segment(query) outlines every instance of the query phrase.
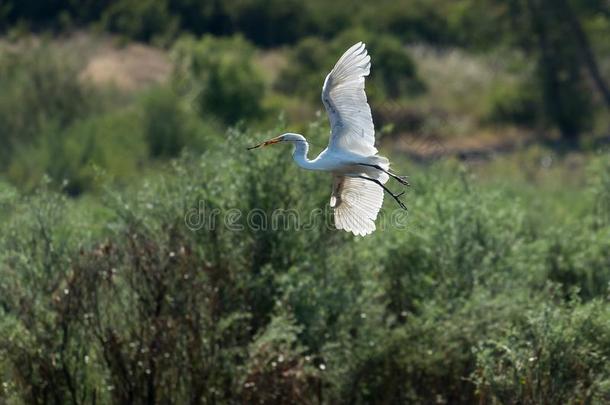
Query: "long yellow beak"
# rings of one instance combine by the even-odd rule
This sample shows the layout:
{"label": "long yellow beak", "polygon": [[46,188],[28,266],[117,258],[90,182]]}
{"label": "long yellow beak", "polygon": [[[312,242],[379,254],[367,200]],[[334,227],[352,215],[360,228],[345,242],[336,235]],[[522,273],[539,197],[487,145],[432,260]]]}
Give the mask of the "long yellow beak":
{"label": "long yellow beak", "polygon": [[247,150],[250,150],[266,146],[277,143],[281,141],[281,139],[280,137],[276,137],[256,145],[252,147],[247,148]]}

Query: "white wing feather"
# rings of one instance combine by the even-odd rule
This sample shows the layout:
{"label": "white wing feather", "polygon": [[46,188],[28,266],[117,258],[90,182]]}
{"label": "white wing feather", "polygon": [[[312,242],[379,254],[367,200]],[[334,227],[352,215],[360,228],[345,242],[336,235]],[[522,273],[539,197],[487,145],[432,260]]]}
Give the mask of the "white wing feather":
{"label": "white wing feather", "polygon": [[356,235],[364,236],[373,232],[376,228],[375,221],[383,203],[383,189],[374,183],[360,178],[342,176],[335,176],[334,181],[330,204],[334,211],[334,220],[336,228],[351,232]]}
{"label": "white wing feather", "polygon": [[370,107],[367,102],[364,86],[365,78],[370,72],[370,58],[364,44],[360,42],[351,47],[343,54],[325,80],[322,92],[322,99],[330,120],[331,130],[329,149],[338,149],[365,156],[373,155],[377,153],[375,146],[375,132]]}

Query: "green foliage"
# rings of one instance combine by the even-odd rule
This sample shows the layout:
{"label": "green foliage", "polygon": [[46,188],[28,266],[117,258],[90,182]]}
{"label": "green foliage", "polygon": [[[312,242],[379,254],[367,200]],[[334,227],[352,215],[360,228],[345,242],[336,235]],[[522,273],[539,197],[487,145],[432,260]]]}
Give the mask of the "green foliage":
{"label": "green foliage", "polygon": [[304,2],[297,0],[269,0],[265,1],[253,0],[237,0],[224,5],[226,13],[236,31],[242,34],[254,43],[263,46],[271,46],[294,42],[308,30],[308,19],[307,6]]}
{"label": "green foliage", "polygon": [[[328,214],[314,210],[327,206],[328,184],[318,173],[298,173],[281,145],[252,153],[242,147],[270,135],[231,131],[223,142],[198,157],[186,154],[163,174],[148,177],[125,191],[109,188],[101,199],[73,202],[43,188],[31,197],[22,197],[9,187],[0,189],[0,373],[6,382],[0,395],[13,401],[42,402],[48,397],[60,402],[169,402],[390,403],[423,402],[430,398],[453,403],[537,402],[541,398],[601,402],[608,400],[608,262],[609,240],[608,224],[593,221],[605,176],[605,162],[590,167],[595,179],[582,199],[592,207],[575,223],[532,224],[528,207],[501,191],[476,186],[467,173],[451,164],[434,168],[419,177],[409,198],[410,214],[398,218],[388,204],[378,222],[380,229],[369,238],[355,238],[328,228]],[[315,124],[306,131],[312,140],[324,137],[324,127]]]}
{"label": "green foliage", "polygon": [[178,29],[178,17],[170,13],[168,1],[148,0],[141,1],[121,0],[111,5],[104,12],[102,16],[102,23],[106,29],[112,32],[120,33],[132,39],[143,41],[149,41],[156,38],[160,35],[167,36],[172,34]]}
{"label": "green foliage", "polygon": [[86,384],[76,385],[76,381],[90,381],[96,373],[95,365],[87,365],[86,357],[89,353],[85,329],[75,329],[74,309],[81,305],[83,291],[71,290],[74,280],[71,273],[70,252],[78,237],[71,227],[70,219],[65,208],[65,200],[55,195],[41,192],[14,208],[12,219],[3,227],[2,242],[2,266],[3,280],[0,286],[2,293],[0,308],[0,352],[4,365],[11,365],[7,370],[12,384],[5,384],[3,396],[13,397],[12,389],[19,393],[18,397],[22,402],[35,403],[51,397],[58,402],[75,401],[79,398],[90,398],[90,386]]}
{"label": "green foliage", "polygon": [[405,42],[414,42],[421,41],[435,43],[451,44],[456,42],[455,33],[448,21],[455,6],[452,2],[426,1],[419,0],[393,1],[382,0],[375,4],[369,4],[363,13],[364,26],[374,28],[374,31],[390,34]]}
{"label": "green foliage", "polygon": [[142,137],[142,121],[138,114],[133,111],[125,111],[98,116],[77,122],[65,129],[51,129],[39,135],[38,139],[30,145],[23,146],[18,149],[7,171],[7,178],[25,189],[31,189],[38,185],[44,175],[48,175],[59,183],[68,194],[76,196],[93,188],[96,167],[105,169],[109,175],[125,180],[135,176],[139,166],[146,156],[146,146]]}
{"label": "green foliage", "polygon": [[610,400],[610,387],[608,379],[610,352],[610,321],[607,305],[598,302],[585,305],[546,304],[540,307],[526,312],[523,322],[516,327],[507,330],[495,340],[483,342],[477,351],[477,372],[476,379],[482,399],[490,403],[604,403]]}
{"label": "green foliage", "polygon": [[[591,128],[592,108],[591,86],[586,83],[585,68],[591,70],[591,64],[596,65],[583,24],[570,1],[555,2],[547,0],[522,0],[514,2],[505,17],[518,21],[518,29],[513,30],[505,35],[517,43],[519,47],[536,59],[537,65],[535,84],[542,96],[544,117],[549,124],[557,127],[565,139],[574,140],[583,132]],[[585,63],[585,54],[589,54],[589,62]]]}
{"label": "green foliage", "polygon": [[238,121],[257,117],[262,113],[261,102],[264,92],[263,79],[252,63],[254,48],[241,37],[221,38],[207,36],[199,40],[185,38],[179,41],[174,48],[174,58],[177,66],[175,79],[184,92],[192,97],[200,110],[201,114],[212,114],[226,123],[233,124]]}
{"label": "green foliage", "polygon": [[282,71],[276,83],[276,88],[282,92],[290,94],[298,94],[310,101],[317,100],[316,96],[321,92],[321,85],[324,79],[324,68],[329,71],[332,69],[332,65],[329,47],[323,40],[313,37],[309,37],[298,43],[292,51],[289,58],[290,62]]}
{"label": "green foliage", "polygon": [[[606,153],[596,157],[587,170],[588,183],[559,179],[562,198],[542,194],[535,169],[550,152],[536,148],[524,162],[513,158],[510,175],[532,177],[527,191],[518,183],[482,185],[459,164],[448,161],[419,170],[408,197],[409,213],[400,217],[387,202],[373,235],[361,239],[332,229],[328,206],[329,182],[324,174],[298,171],[281,145],[248,153],[244,147],[287,130],[284,121],[267,133],[256,133],[256,126],[269,117],[266,78],[282,93],[272,96],[302,109],[305,101],[319,106],[320,86],[339,55],[356,41],[365,41],[374,60],[366,88],[379,124],[385,106],[399,110],[389,123],[405,131],[468,133],[484,124],[537,126],[542,121],[570,136],[586,131],[595,111],[606,111],[591,90],[590,74],[565,7],[570,6],[603,61],[609,18],[602,1],[382,0],[374,4],[334,1],[239,0],[204,2],[189,0],[53,1],[10,0],[0,3],[0,29],[20,33],[92,23],[130,39],[166,44],[185,31],[203,38],[182,37],[173,47],[175,70],[171,80],[143,94],[107,94],[80,81],[80,60],[50,42],[4,44],[0,54],[0,315],[0,403],[526,403],[610,403],[610,303],[610,162]],[[304,128],[315,149],[327,141],[328,129],[322,120]],[[297,45],[259,55],[251,42],[260,46]],[[223,129],[242,121],[249,123],[249,131]],[[284,55],[289,63],[276,75]],[[263,76],[254,63],[270,68]],[[401,127],[400,114],[413,125]]]}
{"label": "green foliage", "polygon": [[154,89],[145,97],[143,102],[144,118],[144,137],[149,147],[149,155],[153,158],[169,158],[178,156],[183,149],[188,146],[197,150],[201,150],[203,146],[199,139],[198,132],[201,128],[201,124],[196,115],[188,106],[183,98],[178,95],[173,88],[168,86]]}
{"label": "green foliage", "polygon": [[177,94],[172,85],[161,85],[143,96],[129,97],[117,91],[95,88],[79,79],[81,65],[75,55],[54,44],[43,43],[19,51],[7,49],[0,50],[0,88],[4,90],[0,98],[0,138],[4,145],[0,153],[0,167],[4,177],[23,190],[33,190],[45,175],[53,179],[55,185],[73,197],[95,189],[94,180],[99,169],[124,184],[134,178],[144,165],[155,159],[175,157],[185,148],[202,151],[219,130],[216,124],[203,121],[190,105],[188,99]]}
{"label": "green foliage", "polygon": [[[506,82],[494,90],[485,109],[490,122],[546,127],[559,130],[564,138],[573,143],[584,133],[604,131],[604,123],[598,124],[599,116],[605,116],[610,99],[608,81],[604,66],[608,48],[603,41],[610,29],[610,18],[603,0],[514,0],[509,2],[496,0],[382,0],[371,3],[355,3],[349,0],[322,1],[240,0],[201,2],[190,0],[147,0],[93,1],[59,0],[52,2],[5,0],[0,8],[0,29],[18,37],[28,32],[49,29],[63,31],[89,24],[120,35],[125,40],[146,41],[169,47],[180,35],[241,36],[261,47],[297,46],[291,60],[308,59],[302,52],[312,52],[311,45],[321,46],[311,58],[316,67],[289,66],[281,75],[276,87],[286,93],[314,100],[314,89],[319,88],[319,77],[331,67],[339,53],[353,42],[365,39],[375,56],[370,86],[372,101],[382,102],[420,94],[425,87],[417,77],[413,62],[399,50],[403,44],[425,43],[438,49],[453,47],[476,52],[489,52],[508,49],[521,51],[537,65],[536,73],[524,85],[514,88]],[[233,124],[239,120],[238,113],[231,110],[233,102],[240,104],[235,109],[250,117],[259,114],[261,83],[246,59],[238,59],[236,68],[226,61],[207,64],[189,73],[198,76],[192,88],[210,89],[208,95],[199,99],[203,108],[221,116],[223,121]],[[235,53],[252,54],[243,44],[227,42],[214,44],[218,47],[236,47]],[[397,105],[398,114],[376,111],[383,121],[392,121],[383,115],[413,115]],[[251,89],[243,77],[254,77]],[[249,102],[239,96],[243,93],[254,100]],[[367,32],[359,31],[357,27],[366,27]],[[208,52],[215,54],[214,49],[202,49]],[[468,122],[468,117],[456,121]]]}
{"label": "green foliage", "polygon": [[417,76],[416,66],[413,60],[404,51],[404,47],[401,42],[391,37],[385,37],[371,43],[371,47],[376,53],[376,57],[384,62],[380,63],[376,77],[379,77],[383,86],[383,91],[388,98],[395,99],[405,95],[416,95],[424,90],[424,85]]}
{"label": "green foliage", "polygon": [[499,123],[513,123],[525,126],[534,126],[539,120],[541,97],[535,86],[531,83],[515,83],[511,81],[505,83],[497,83],[493,88],[489,96],[489,101],[487,101],[488,110],[486,114],[488,121]]}
{"label": "green foliage", "polygon": [[272,319],[267,327],[253,339],[249,349],[249,360],[246,366],[246,376],[243,385],[243,399],[249,403],[268,403],[278,401],[286,402],[315,403],[314,399],[318,393],[318,388],[320,381],[316,370],[311,363],[311,357],[306,355],[306,349],[299,341],[298,335],[302,332],[302,328],[295,324],[295,320],[285,315],[279,314]]}
{"label": "green foliage", "polygon": [[599,157],[590,165],[590,191],[593,196],[593,202],[594,206],[593,210],[594,226],[599,227],[608,226],[610,223],[610,156],[607,151],[603,151]]}
{"label": "green foliage", "polygon": [[[543,91],[546,116],[550,123],[557,125],[565,139],[576,139],[580,133],[591,128],[592,112],[592,102],[590,89],[585,85],[580,65],[574,61],[578,57],[573,53],[566,51],[548,61],[541,61],[539,66],[538,79]],[[557,48],[563,50],[563,40],[560,45],[556,44]]]}
{"label": "green foliage", "polygon": [[99,91],[79,80],[80,61],[66,50],[49,43],[29,46],[26,42],[17,46],[22,50],[3,49],[0,53],[0,87],[3,91],[0,97],[0,136],[4,146],[0,154],[2,158],[0,165],[7,179],[29,191],[40,182],[44,175],[49,175],[59,183],[65,182],[64,191],[75,196],[92,187],[93,170],[91,164],[111,169],[113,174],[124,173],[127,178],[138,164],[141,136],[141,119],[129,113],[107,113],[108,107],[115,97],[108,92]]}
{"label": "green foliage", "polygon": [[375,108],[375,102],[380,103],[387,99],[395,99],[421,93],[424,88],[422,81],[418,78],[415,64],[398,40],[388,35],[373,35],[360,30],[351,30],[344,33],[331,42],[324,41],[316,38],[307,38],[296,45],[289,58],[290,62],[280,74],[276,84],[277,89],[285,93],[298,95],[312,101],[318,101],[325,75],[329,72],[340,55],[353,44],[359,41],[364,41],[373,60],[370,78],[367,82],[367,92]]}
{"label": "green foliage", "polygon": [[0,141],[4,145],[0,153],[1,159],[0,167],[6,167],[6,163],[17,146],[32,142],[48,128],[64,128],[97,108],[95,95],[92,89],[76,80],[79,67],[77,60],[65,51],[55,49],[44,43],[39,45],[27,46],[24,51],[0,50]]}

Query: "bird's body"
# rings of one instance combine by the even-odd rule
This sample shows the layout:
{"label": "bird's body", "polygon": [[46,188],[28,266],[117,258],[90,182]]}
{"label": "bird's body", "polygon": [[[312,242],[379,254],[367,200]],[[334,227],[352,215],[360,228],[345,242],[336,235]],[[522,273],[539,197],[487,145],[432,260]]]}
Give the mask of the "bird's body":
{"label": "bird's body", "polygon": [[364,44],[360,42],[348,49],[325,79],[322,92],[322,100],[329,116],[331,131],[329,146],[313,159],[308,159],[309,144],[301,134],[287,133],[251,148],[282,142],[289,142],[294,145],[293,158],[299,167],[306,169],[331,172],[333,176],[333,184],[330,204],[334,210],[335,226],[358,235],[367,235],[375,230],[375,221],[383,202],[384,191],[389,193],[402,207],[406,208],[399,198],[401,194],[396,195],[384,186],[391,176],[403,184],[408,184],[405,179],[390,172],[388,159],[378,155],[375,146],[374,125],[364,89],[364,77],[368,75],[370,70],[370,58]]}
{"label": "bird's body", "polygon": [[341,150],[339,151],[327,148],[322,151],[318,156],[313,159],[308,159],[309,146],[308,142],[302,135],[289,133],[284,135],[294,137],[294,143],[293,158],[297,165],[306,170],[323,171],[328,171],[339,174],[344,174],[357,173],[362,171],[362,167],[357,164],[377,164],[379,159],[385,159],[376,155],[370,156],[365,156]]}

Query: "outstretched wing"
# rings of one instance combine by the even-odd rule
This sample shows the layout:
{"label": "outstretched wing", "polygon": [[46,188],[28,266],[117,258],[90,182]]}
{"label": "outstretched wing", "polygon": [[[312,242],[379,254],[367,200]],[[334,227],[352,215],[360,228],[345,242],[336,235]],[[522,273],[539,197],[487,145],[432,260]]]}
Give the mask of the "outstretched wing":
{"label": "outstretched wing", "polygon": [[364,236],[373,232],[376,228],[375,221],[383,203],[383,192],[382,188],[372,182],[359,178],[334,175],[333,188],[330,202],[330,206],[334,209],[334,220],[336,228],[351,232],[356,235]]}
{"label": "outstretched wing", "polygon": [[343,54],[325,80],[322,91],[322,100],[330,120],[331,130],[329,149],[342,149],[354,153],[367,156],[376,154],[374,126],[370,109],[365,92],[365,78],[370,72],[370,59],[364,43],[360,42],[351,47]]}

